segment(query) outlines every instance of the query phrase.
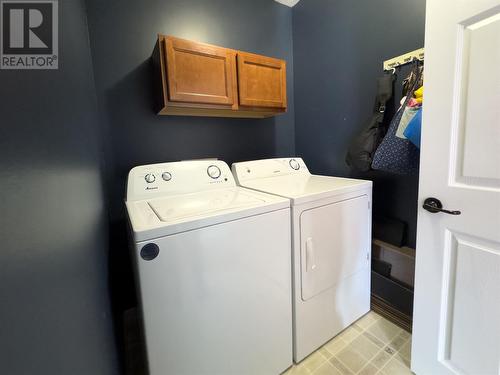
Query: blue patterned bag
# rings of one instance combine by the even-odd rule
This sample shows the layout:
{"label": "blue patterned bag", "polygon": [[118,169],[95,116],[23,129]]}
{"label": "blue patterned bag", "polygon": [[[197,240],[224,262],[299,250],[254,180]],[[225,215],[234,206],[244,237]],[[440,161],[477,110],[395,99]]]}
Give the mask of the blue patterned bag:
{"label": "blue patterned bag", "polygon": [[403,175],[414,174],[418,172],[419,164],[419,149],[407,139],[403,139],[396,136],[397,131],[402,115],[419,79],[417,78],[413,86],[408,92],[407,98],[399,110],[392,119],[387,132],[384,138],[374,154],[372,164],[372,169]]}

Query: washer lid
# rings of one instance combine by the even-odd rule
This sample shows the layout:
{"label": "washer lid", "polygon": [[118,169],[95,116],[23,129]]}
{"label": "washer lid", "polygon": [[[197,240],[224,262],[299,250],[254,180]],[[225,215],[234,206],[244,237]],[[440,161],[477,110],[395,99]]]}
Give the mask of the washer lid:
{"label": "washer lid", "polygon": [[194,216],[207,215],[227,210],[230,210],[265,203],[265,200],[249,194],[242,189],[222,189],[218,190],[206,191],[198,193],[186,194],[178,196],[172,196],[148,201],[148,204],[162,222],[169,222]]}
{"label": "washer lid", "polygon": [[218,224],[263,214],[278,210],[290,208],[290,201],[282,197],[239,187],[232,188],[203,191],[194,193],[174,195],[145,200],[127,201],[126,205],[135,241],[138,242]]}
{"label": "washer lid", "polygon": [[305,174],[291,174],[289,175],[256,179],[240,182],[241,186],[247,187],[253,189],[274,194],[291,199],[294,204],[300,204],[323,198],[346,193],[362,189],[371,188],[373,182],[364,180]]}

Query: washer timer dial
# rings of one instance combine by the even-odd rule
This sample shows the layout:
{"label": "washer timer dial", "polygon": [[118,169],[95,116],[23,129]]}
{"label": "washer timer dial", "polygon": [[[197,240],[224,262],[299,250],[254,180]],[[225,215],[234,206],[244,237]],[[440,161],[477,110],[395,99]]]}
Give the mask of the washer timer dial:
{"label": "washer timer dial", "polygon": [[145,181],[148,183],[153,183],[155,180],[155,175],[151,173],[149,173],[145,175]]}
{"label": "washer timer dial", "polygon": [[221,172],[219,168],[218,167],[214,165],[210,165],[207,169],[207,173],[212,179],[216,179],[220,177],[221,176]]}

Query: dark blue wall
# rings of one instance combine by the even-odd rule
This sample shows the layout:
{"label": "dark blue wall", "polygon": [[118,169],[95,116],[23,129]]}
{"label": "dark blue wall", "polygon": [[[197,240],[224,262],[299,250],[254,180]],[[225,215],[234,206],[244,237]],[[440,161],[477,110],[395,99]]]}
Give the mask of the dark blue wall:
{"label": "dark blue wall", "polygon": [[[376,91],[376,78],[382,74],[382,62],[387,59],[424,46],[425,0],[388,0],[366,1],[338,0],[302,0],[293,9],[294,76],[295,86],[295,120],[296,152],[305,159],[313,173],[345,176],[352,175],[344,160],[350,142],[370,116]],[[374,214],[394,217],[407,222],[409,226],[407,243],[414,246],[415,240],[418,176],[400,177],[377,172],[358,176],[374,180]],[[396,88],[399,99],[401,89],[397,84]]]}
{"label": "dark blue wall", "polygon": [[[0,372],[7,374],[112,374],[120,373],[112,326],[119,337],[122,330],[121,314],[123,309],[133,304],[133,289],[127,247],[123,197],[128,169],[139,164],[202,157],[217,157],[229,161],[295,154],[295,146],[314,172],[344,175],[349,173],[343,162],[348,143],[369,114],[382,60],[421,46],[423,42],[423,0],[385,0],[359,2],[326,0],[303,0],[293,9],[295,54],[292,53],[292,10],[271,0],[180,0],[110,1],[86,0],[89,23],[91,54],[87,30],[84,0],[60,0],[60,69],[56,71],[0,71],[0,179],[0,234],[2,241],[0,256]],[[260,120],[155,116],[152,107],[152,76],[149,61],[157,32],[287,59],[289,113],[270,119]],[[380,192],[381,183],[375,183],[376,202],[396,202],[393,216],[411,216],[416,188],[416,178],[402,179],[379,175],[373,178],[386,182],[386,192]],[[294,114],[294,91],[298,106]],[[400,198],[386,198],[390,193]],[[108,234],[112,245],[108,251]]]}
{"label": "dark blue wall", "polygon": [[[117,321],[121,320],[121,311],[135,304],[133,282],[126,240],[126,216],[123,202],[128,171],[135,165],[196,158],[217,157],[230,163],[234,161],[290,155],[295,151],[294,122],[292,35],[292,10],[271,0],[129,0],[115,1],[87,0],[90,36],[94,71],[102,125],[106,131],[107,189],[110,204],[112,284],[113,298]],[[276,57],[287,60],[288,94],[288,113],[270,119],[244,119],[168,116],[157,116],[153,110],[153,77],[150,59],[158,33],[168,34],[183,38]]]}
{"label": "dark blue wall", "polygon": [[[291,9],[270,0],[149,0],[137,1],[133,0],[111,1],[87,0],[89,16],[89,26],[99,106],[108,132],[108,149],[110,156],[112,199],[115,204],[112,209],[112,217],[123,217],[123,198],[126,176],[131,167],[141,164],[196,158],[217,157],[230,163],[239,160],[294,154],[294,140],[293,60],[292,56]],[[270,119],[241,119],[169,116],[157,116],[153,110],[153,94],[150,58],[158,32],[193,40],[285,59],[287,63],[289,109],[287,113]]]}
{"label": "dark blue wall", "polygon": [[56,71],[0,71],[0,239],[0,373],[8,375],[57,374],[85,375],[94,374],[118,374],[118,370],[108,289],[107,222],[103,196],[101,168],[101,149],[102,139],[97,117],[97,107],[93,81],[85,11],[83,0],[60,0],[60,69]]}

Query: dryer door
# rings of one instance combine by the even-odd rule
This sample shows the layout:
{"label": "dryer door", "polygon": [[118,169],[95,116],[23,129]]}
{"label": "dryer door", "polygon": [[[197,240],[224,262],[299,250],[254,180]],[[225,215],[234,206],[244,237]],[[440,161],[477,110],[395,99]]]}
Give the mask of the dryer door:
{"label": "dryer door", "polygon": [[367,195],[361,196],[306,210],[300,215],[301,259],[301,286],[302,300],[307,300],[324,291],[337,285],[350,276],[367,267],[369,263],[370,228],[369,209],[368,203],[369,199]]}

